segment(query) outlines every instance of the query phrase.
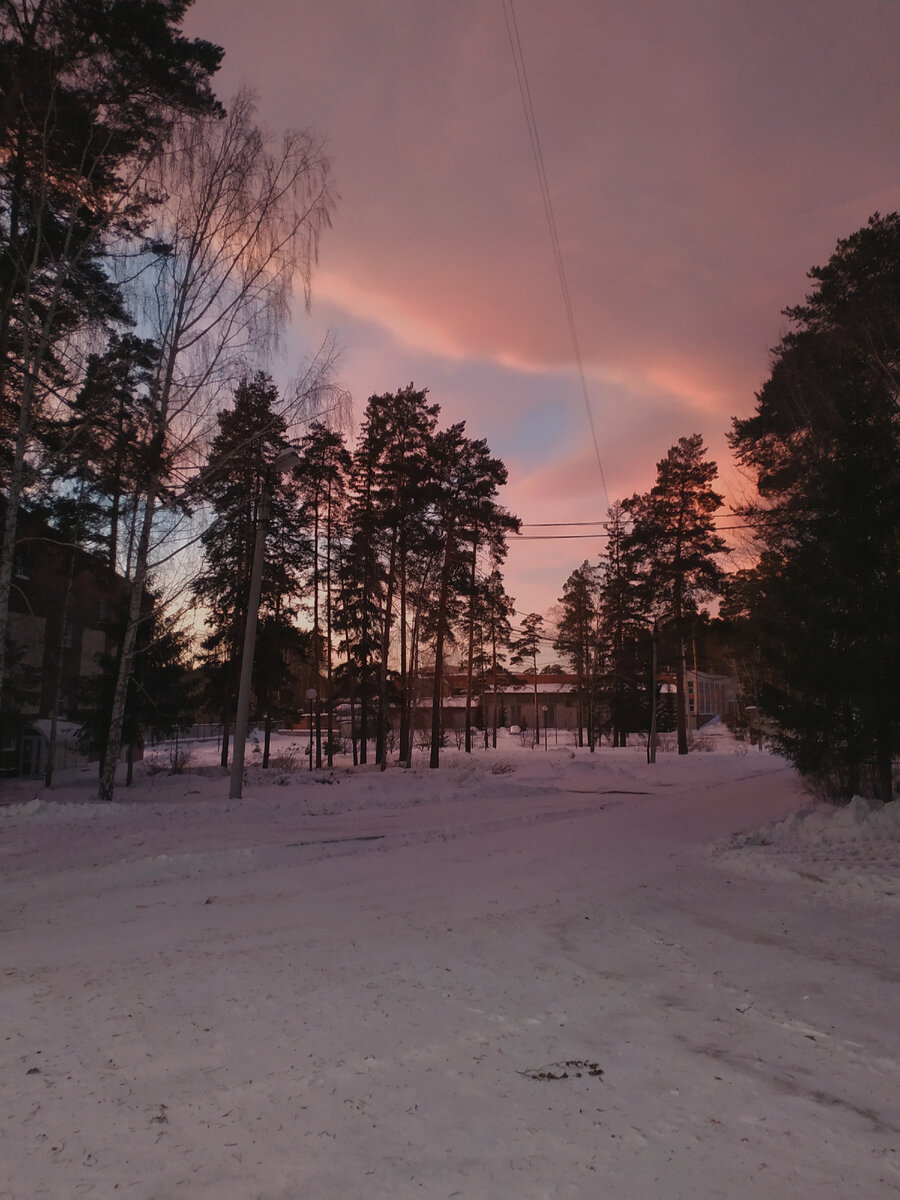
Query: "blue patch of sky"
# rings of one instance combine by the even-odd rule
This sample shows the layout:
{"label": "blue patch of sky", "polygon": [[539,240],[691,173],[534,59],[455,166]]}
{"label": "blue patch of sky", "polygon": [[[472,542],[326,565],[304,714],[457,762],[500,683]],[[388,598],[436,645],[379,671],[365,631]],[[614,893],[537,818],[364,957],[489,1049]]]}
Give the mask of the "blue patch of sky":
{"label": "blue patch of sky", "polygon": [[404,345],[377,324],[323,307],[317,315],[314,304],[313,321],[298,321],[288,335],[288,352],[298,356],[318,344],[326,327],[323,317],[336,318],[330,327],[342,352],[336,371],[337,378],[352,390],[357,422],[369,395],[393,391],[410,383],[427,388],[431,399],[441,405],[443,423],[464,419],[470,436],[486,438],[494,453],[538,464],[578,443],[588,428],[577,378],[572,371],[533,372],[484,358],[456,358]]}

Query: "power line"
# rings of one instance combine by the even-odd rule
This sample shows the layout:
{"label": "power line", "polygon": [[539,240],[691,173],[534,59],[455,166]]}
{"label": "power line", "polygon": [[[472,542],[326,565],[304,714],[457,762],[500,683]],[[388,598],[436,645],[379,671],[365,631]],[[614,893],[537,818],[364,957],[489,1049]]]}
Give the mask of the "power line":
{"label": "power line", "polygon": [[[776,517],[753,522],[724,525],[716,525],[716,532],[724,532],[754,530],[779,524],[796,522],[796,518],[785,519]],[[604,529],[591,533],[525,534],[517,534],[515,540],[549,540],[608,537],[608,532]],[[570,528],[604,526],[605,522],[595,521],[574,521],[570,522],[521,522],[522,529],[539,528]]]}
{"label": "power line", "polygon": [[514,0],[501,0],[520,93],[553,253],[562,293],[564,307],[580,381],[603,491],[608,505],[609,500],[591,405],[586,382],[584,367],[567,278],[543,157],[515,11]]}
{"label": "power line", "polygon": [[590,539],[603,538],[609,536],[604,532],[598,532],[590,534],[586,533],[578,534],[521,534],[517,536],[516,540],[555,540],[580,539]]}

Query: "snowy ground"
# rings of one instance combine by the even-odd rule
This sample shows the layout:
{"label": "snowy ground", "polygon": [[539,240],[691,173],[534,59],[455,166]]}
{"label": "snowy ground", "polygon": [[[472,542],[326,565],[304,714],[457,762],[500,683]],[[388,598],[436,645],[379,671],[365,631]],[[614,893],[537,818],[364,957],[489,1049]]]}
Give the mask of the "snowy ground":
{"label": "snowy ground", "polygon": [[896,1196],[900,1190],[900,806],[816,809],[784,762],[719,738],[684,759],[667,753],[651,768],[640,751],[527,750],[508,737],[497,752],[446,753],[446,768],[322,773],[250,771],[243,801],[227,801],[228,780],[213,766],[175,777],[145,774],[111,806],[96,805],[90,773],[42,794],[23,783],[6,787],[0,812],[0,1013],[0,1197],[262,1200],[568,1200],[842,1200]]}

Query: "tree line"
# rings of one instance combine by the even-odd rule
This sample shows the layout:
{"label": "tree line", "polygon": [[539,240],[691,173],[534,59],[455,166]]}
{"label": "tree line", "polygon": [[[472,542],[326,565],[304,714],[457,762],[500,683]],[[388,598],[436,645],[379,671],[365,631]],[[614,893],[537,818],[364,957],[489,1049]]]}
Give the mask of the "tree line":
{"label": "tree line", "polygon": [[712,487],[718,468],[707,456],[702,437],[696,434],[681,438],[658,464],[656,482],[650,490],[610,505],[605,523],[606,549],[596,565],[586,561],[569,575],[559,600],[560,614],[554,648],[566,658],[577,678],[581,715],[578,734],[585,725],[591,750],[596,736],[605,729],[614,746],[626,746],[629,732],[648,729],[650,702],[658,682],[650,664],[660,637],[669,650],[675,679],[674,721],[679,753],[688,753],[685,647],[702,616],[701,604],[721,594],[726,579],[719,559],[729,552],[723,536],[715,531],[714,517],[724,500]]}
{"label": "tree line", "polygon": [[[274,719],[292,664],[306,663],[310,685],[350,704],[360,762],[372,727],[377,761],[384,765],[391,747],[408,763],[422,666],[432,682],[431,763],[439,762],[441,677],[450,648],[467,672],[465,743],[471,749],[477,695],[497,684],[504,659],[534,672],[544,636],[540,613],[517,621],[502,579],[505,540],[519,525],[497,500],[506,469],[461,423],[440,428],[438,407],[413,385],[368,401],[360,436],[350,448],[338,417],[348,400],[332,382],[327,344],[282,392],[258,368],[287,318],[296,288],[308,304],[319,242],[334,213],[329,163],[313,133],[272,135],[257,124],[251,96],[241,92],[225,106],[212,90],[222,48],[182,34],[186,0],[4,0],[0,5],[0,465],[4,499],[0,559],[0,712],[6,722],[18,702],[9,617],[20,512],[46,513],[62,545],[96,553],[127,582],[129,598],[91,736],[102,749],[101,796],[112,796],[119,747],[142,725],[165,724],[155,700],[174,683],[188,647],[175,612],[163,603],[167,566],[199,536],[203,559],[188,592],[207,624],[201,653],[228,728],[257,528],[266,527],[256,703]],[[716,529],[716,472],[699,435],[681,438],[658,465],[655,486],[609,508],[605,556],[574,571],[564,587],[556,648],[578,675],[590,741],[602,706],[615,745],[645,718],[648,661],[656,649],[672,660],[679,751],[686,751],[684,648],[700,636],[735,668],[790,759],[829,796],[846,796],[863,787],[889,799],[900,728],[898,669],[900,216],[876,214],[810,274],[812,291],[793,309],[751,416],[733,420],[729,441],[757,496],[735,510],[756,537],[754,565],[725,574],[726,544]],[[336,735],[329,705],[316,714],[315,762],[330,761]],[[281,470],[288,445],[299,448],[298,466]],[[717,597],[719,616],[707,619],[704,606]],[[387,727],[390,708],[399,711],[399,730]],[[71,566],[61,604],[71,603]]]}
{"label": "tree line", "polygon": [[[161,730],[180,720],[178,670],[190,648],[162,601],[167,566],[199,532],[203,561],[188,590],[207,627],[201,653],[224,728],[224,759],[248,614],[248,589],[257,529],[265,530],[255,697],[259,713],[276,718],[299,662],[316,690],[346,696],[354,716],[354,752],[366,762],[368,729],[375,728],[375,761],[387,762],[389,705],[399,705],[398,751],[402,762],[411,758],[414,680],[428,657],[439,698],[444,656],[454,637],[468,642],[470,673],[484,622],[502,599],[499,568],[516,521],[497,500],[507,469],[461,422],[439,428],[439,408],[413,387],[370,399],[356,448],[347,448],[339,419],[349,399],[332,383],[327,345],[287,391],[279,393],[269,375],[253,369],[284,323],[298,281],[308,302],[319,239],[333,211],[327,160],[313,134],[291,132],[276,140],[258,126],[248,94],[223,105],[211,90],[221,48],[182,36],[183,0],[47,0],[38,5],[11,1],[0,8],[2,294],[0,298],[0,461],[5,497],[0,569],[0,710],[10,714],[9,606],[19,513],[30,506],[47,517],[63,543],[94,552],[130,585],[118,646],[85,713],[85,731],[102,755],[100,797],[111,798],[120,746],[136,739],[142,724]],[[315,762],[332,761],[335,738],[331,704],[317,709]],[[439,704],[431,729],[431,764],[438,766],[442,733]],[[289,444],[299,451],[297,467],[282,473],[277,463]]]}
{"label": "tree line", "polygon": [[[676,679],[675,714],[679,753],[685,753],[685,658],[701,639],[708,660],[740,679],[744,703],[754,706],[773,739],[820,796],[843,801],[861,791],[887,801],[894,797],[894,767],[900,748],[900,332],[900,214],[875,215],[858,231],[839,242],[827,264],[809,271],[812,287],[804,303],[783,311],[791,326],[772,352],[770,374],[758,393],[753,415],[732,420],[729,442],[756,495],[732,511],[752,536],[753,564],[726,574],[722,565],[729,550],[713,521],[723,499],[712,488],[717,472],[698,435],[681,439],[658,465],[655,486],[608,509],[606,550],[597,563],[584,563],[565,581],[555,646],[578,676],[583,706],[602,704],[614,744],[623,744],[630,729],[647,729],[648,663],[655,645],[663,645]],[[712,618],[702,604],[719,599],[718,614]]]}
{"label": "tree line", "polygon": [[[130,600],[116,658],[100,795],[110,798],[152,583],[192,514],[192,480],[225,396],[278,334],[298,284],[307,300],[320,237],[332,217],[329,165],[318,140],[308,132],[272,137],[255,120],[251,96],[239,93],[226,108],[211,88],[223,51],[210,42],[182,35],[186,0],[40,0],[5,0],[0,9],[0,462],[5,500],[0,555],[0,713],[10,709],[9,611],[20,509],[39,505],[72,547],[93,546],[129,581]],[[300,380],[291,399],[294,420],[328,405],[327,371],[315,369]]]}
{"label": "tree line", "polygon": [[[483,672],[485,638],[503,641],[497,630],[511,604],[503,589],[501,571],[508,536],[518,530],[519,521],[498,502],[508,471],[483,440],[467,436],[464,422],[439,427],[439,406],[413,385],[369,398],[354,449],[348,448],[343,432],[314,419],[296,444],[296,463],[281,471],[277,466],[290,447],[275,385],[259,371],[239,383],[232,406],[219,414],[219,428],[192,494],[215,514],[202,536],[206,562],[192,588],[209,630],[201,646],[223,725],[222,765],[227,762],[229,732],[245,635],[253,551],[261,521],[265,521],[259,639],[254,694],[265,732],[263,766],[267,765],[271,722],[297,713],[297,663],[317,695],[311,744],[316,767],[331,766],[337,742],[333,708],[337,699],[349,705],[353,762],[367,762],[369,732],[374,734],[375,763],[387,765],[390,737],[400,762],[409,765],[412,757],[415,708],[420,700],[432,700],[430,764],[438,767],[442,742],[441,707],[445,657],[449,646],[468,663],[467,734],[469,739],[476,670]],[[432,687],[428,697],[419,694],[423,673]],[[397,713],[398,729],[389,725],[389,712]]]}

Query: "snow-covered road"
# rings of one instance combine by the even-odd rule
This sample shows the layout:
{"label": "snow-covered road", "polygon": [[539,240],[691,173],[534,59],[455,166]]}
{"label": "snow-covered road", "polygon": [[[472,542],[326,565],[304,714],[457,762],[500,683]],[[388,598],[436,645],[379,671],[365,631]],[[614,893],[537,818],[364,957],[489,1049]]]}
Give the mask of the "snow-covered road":
{"label": "snow-covered road", "polygon": [[226,802],[227,782],[215,773],[148,778],[105,809],[76,788],[2,808],[0,1197],[262,1200],[621,1198],[629,1200],[876,1199],[900,1193],[900,1044],[896,1016],[900,964],[897,904],[886,883],[897,863],[897,825],[884,825],[870,854],[852,829],[813,864],[801,838],[737,836],[788,816],[807,801],[790,769],[769,755],[717,753],[664,757],[651,769],[638,752],[515,751],[505,754],[509,773],[491,773],[497,755],[449,756],[447,770],[339,773],[330,785],[298,773],[280,786],[251,770],[243,802]]}

